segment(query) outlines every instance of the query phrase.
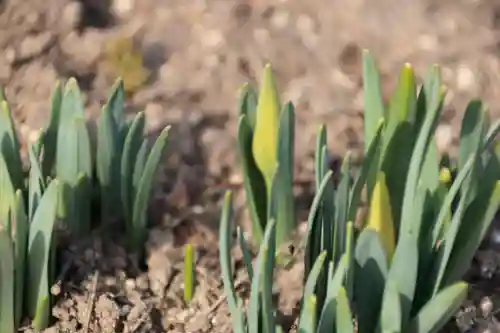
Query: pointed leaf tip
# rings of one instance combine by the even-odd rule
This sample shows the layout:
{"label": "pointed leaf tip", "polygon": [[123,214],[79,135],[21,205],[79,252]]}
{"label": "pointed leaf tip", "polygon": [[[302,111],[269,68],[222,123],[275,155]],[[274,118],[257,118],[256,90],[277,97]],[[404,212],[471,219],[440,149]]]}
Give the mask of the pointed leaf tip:
{"label": "pointed leaf tip", "polygon": [[67,84],[66,84],[68,88],[78,87],[78,83],[75,77],[70,77],[67,82]]}
{"label": "pointed leaf tip", "polygon": [[385,121],[383,117],[379,119],[378,122],[377,127],[379,127],[383,126],[383,125]]}
{"label": "pointed leaf tip", "polygon": [[240,95],[246,92],[246,90],[247,92],[249,88],[249,84],[250,83],[246,82],[240,87],[239,91],[239,95]]}
{"label": "pointed leaf tip", "polygon": [[124,84],[123,79],[121,76],[117,78],[114,85],[116,86],[114,87],[122,86]]}

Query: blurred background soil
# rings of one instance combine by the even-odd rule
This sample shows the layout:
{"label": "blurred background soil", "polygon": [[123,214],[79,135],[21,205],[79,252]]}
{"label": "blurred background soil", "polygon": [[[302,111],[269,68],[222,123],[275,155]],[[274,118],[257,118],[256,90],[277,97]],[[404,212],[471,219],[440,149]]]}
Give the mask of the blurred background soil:
{"label": "blurred background soil", "polygon": [[[296,106],[297,124],[296,164],[297,176],[306,183],[312,176],[312,156],[316,132],[321,123],[327,124],[330,146],[334,154],[342,155],[349,149],[358,157],[362,141],[361,49],[371,50],[381,72],[385,96],[394,86],[398,71],[405,62],[411,63],[420,77],[433,62],[442,65],[443,78],[449,89],[444,116],[438,130],[438,142],[442,150],[452,150],[458,136],[461,116],[469,99],[479,97],[487,103],[494,118],[500,114],[497,104],[500,99],[500,0],[334,0],[79,0],[5,0],[0,2],[0,84],[4,86],[24,141],[32,142],[49,117],[51,89],[57,81],[76,76],[83,91],[89,119],[98,114],[117,75],[126,75],[136,84],[127,105],[129,114],[142,110],[146,112],[148,132],[152,135],[167,124],[173,125],[169,149],[158,177],[153,210],[156,226],[152,229],[145,268],[131,268],[122,247],[101,241],[99,234],[81,249],[65,250],[60,296],[54,314],[60,321],[52,332],[230,332],[227,313],[213,305],[220,298],[217,247],[218,208],[223,190],[241,182],[235,141],[238,90],[244,82],[256,83],[266,62],[271,62],[284,100],[292,100]],[[182,260],[182,246],[188,241],[197,246],[200,262],[197,269],[200,286],[194,303],[186,307],[178,298],[181,277],[176,268]],[[293,311],[300,292],[300,266],[277,278],[278,290],[287,281],[287,294],[280,299],[286,322],[293,323]],[[117,69],[109,55],[124,40],[134,40],[133,59],[143,60],[144,69],[133,61]],[[238,190],[235,205],[240,208],[245,200]],[[298,195],[307,190],[298,188]]]}

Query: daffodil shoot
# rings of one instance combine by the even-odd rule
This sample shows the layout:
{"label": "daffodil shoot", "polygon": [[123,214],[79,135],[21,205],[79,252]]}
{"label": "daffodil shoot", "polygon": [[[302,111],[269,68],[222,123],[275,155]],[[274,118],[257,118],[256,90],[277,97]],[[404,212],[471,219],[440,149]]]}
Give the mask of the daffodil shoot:
{"label": "daffodil shoot", "polygon": [[275,81],[270,64],[267,64],[264,68],[256,112],[255,125],[252,146],[252,151],[257,165],[259,169],[264,176],[268,193],[270,192],[273,177],[276,171],[277,163],[277,156],[280,112],[281,108]]}

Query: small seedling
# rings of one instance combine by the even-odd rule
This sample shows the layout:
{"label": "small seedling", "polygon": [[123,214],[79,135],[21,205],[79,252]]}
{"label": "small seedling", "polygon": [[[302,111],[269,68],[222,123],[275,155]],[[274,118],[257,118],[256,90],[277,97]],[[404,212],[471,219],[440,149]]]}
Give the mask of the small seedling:
{"label": "small seedling", "polygon": [[184,301],[189,304],[193,298],[195,285],[195,256],[193,247],[191,243],[187,244],[185,249],[184,268]]}

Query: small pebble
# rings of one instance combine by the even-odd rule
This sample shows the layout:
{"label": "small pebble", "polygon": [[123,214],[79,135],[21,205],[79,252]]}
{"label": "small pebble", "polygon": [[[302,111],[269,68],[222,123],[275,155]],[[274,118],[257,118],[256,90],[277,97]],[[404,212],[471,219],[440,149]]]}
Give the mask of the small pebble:
{"label": "small pebble", "polygon": [[153,102],[147,104],[144,111],[146,122],[146,132],[156,131],[157,130],[165,124],[163,124],[164,114],[165,110],[161,104]]}
{"label": "small pebble", "polygon": [[55,283],[57,284],[52,285],[51,290],[50,290],[52,295],[55,296],[59,296],[61,292],[61,285],[59,283]]}
{"label": "small pebble", "polygon": [[427,51],[432,51],[436,49],[439,45],[438,40],[436,36],[425,34],[419,36],[417,40],[417,44],[422,50]]}
{"label": "small pebble", "polygon": [[491,234],[490,238],[491,242],[495,245],[500,245],[500,230],[496,228],[494,228],[493,232]]}
{"label": "small pebble", "polygon": [[440,125],[436,130],[436,142],[438,150],[438,151],[443,152],[448,151],[451,145],[453,137],[453,129],[451,125],[445,124],[444,125]]}
{"label": "small pebble", "polygon": [[85,249],[84,254],[84,260],[87,262],[93,262],[96,258],[96,252],[92,249]]}
{"label": "small pebble", "polygon": [[149,288],[149,284],[148,277],[144,275],[142,275],[136,279],[136,284],[138,289],[143,291],[148,289]]}
{"label": "small pebble", "polygon": [[119,308],[119,312],[118,313],[120,317],[124,317],[128,315],[131,311],[131,306],[127,304],[125,304]]}
{"label": "small pebble", "polygon": [[201,205],[194,205],[192,208],[192,212],[195,214],[202,214],[205,210],[205,208]]}
{"label": "small pebble", "polygon": [[74,29],[79,23],[83,8],[82,2],[78,1],[72,1],[65,5],[63,12],[61,21],[64,27],[65,28],[69,30],[70,29]]}
{"label": "small pebble", "polygon": [[130,290],[131,290],[135,289],[136,285],[136,281],[133,279],[130,278],[126,280],[125,285],[126,283],[126,288]]}
{"label": "small pebble", "polygon": [[213,30],[204,31],[203,35],[202,40],[201,40],[205,47],[210,48],[217,48],[224,43],[224,37],[222,33],[218,30],[212,29]]}
{"label": "small pebble", "polygon": [[116,285],[116,281],[115,277],[109,276],[105,276],[104,279],[104,285],[108,286],[112,286]]}
{"label": "small pebble", "polygon": [[133,12],[134,6],[134,0],[114,0],[112,3],[112,7],[114,14],[121,18],[125,18],[129,16],[129,14]]}
{"label": "small pebble", "polygon": [[456,81],[457,87],[459,90],[466,91],[470,90],[474,85],[475,81],[475,77],[474,74],[471,69],[467,66],[463,64],[462,64],[457,68],[456,75]]}
{"label": "small pebble", "polygon": [[46,32],[35,35],[28,35],[21,43],[18,50],[17,59],[15,60],[21,61],[35,56],[39,54],[45,50],[54,39],[54,35],[50,31],[46,31]]}
{"label": "small pebble", "polygon": [[318,37],[315,31],[315,23],[313,19],[309,16],[305,15],[300,15],[297,20],[296,25],[300,35],[302,38],[303,42],[307,47],[312,49],[316,47],[318,39]]}
{"label": "small pebble", "polygon": [[287,11],[281,10],[283,11],[279,11],[274,14],[271,20],[272,25],[277,29],[283,29],[287,27],[289,23],[289,14]]}
{"label": "small pebble", "polygon": [[315,24],[312,18],[304,14],[303,14],[298,17],[296,24],[298,30],[303,34],[309,34],[314,32],[314,26]]}
{"label": "small pebble", "polygon": [[12,68],[6,59],[0,59],[0,81],[8,81],[12,74]]}
{"label": "small pebble", "polygon": [[258,44],[264,44],[268,43],[270,39],[270,35],[268,29],[258,28],[253,31],[254,38]]}
{"label": "small pebble", "polygon": [[28,139],[31,144],[35,143],[38,139],[40,135],[40,131],[36,130],[34,130],[30,132]]}
{"label": "small pebble", "polygon": [[12,64],[16,59],[17,57],[17,53],[18,53],[14,48],[10,47],[5,50],[4,51],[4,56],[8,64]]}
{"label": "small pebble", "polygon": [[490,262],[484,262],[481,266],[481,274],[483,278],[487,279],[491,279],[495,273],[496,269],[496,267]]}
{"label": "small pebble", "polygon": [[481,311],[483,317],[489,317],[493,309],[493,304],[490,298],[488,297],[483,297],[483,298],[480,303],[479,307]]}

